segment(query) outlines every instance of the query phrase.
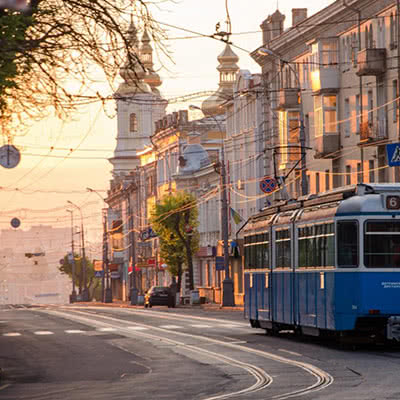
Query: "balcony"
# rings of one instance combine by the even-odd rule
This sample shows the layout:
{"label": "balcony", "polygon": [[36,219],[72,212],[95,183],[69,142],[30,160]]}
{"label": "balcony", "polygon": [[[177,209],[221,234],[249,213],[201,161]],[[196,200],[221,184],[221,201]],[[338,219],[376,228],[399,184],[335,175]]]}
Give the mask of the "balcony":
{"label": "balcony", "polygon": [[386,48],[380,48],[378,49],[374,48],[368,48],[359,52],[357,56],[357,70],[356,74],[359,76],[377,76],[382,74],[386,72]]}
{"label": "balcony", "polygon": [[339,133],[325,133],[324,134],[315,138],[316,149],[316,153],[314,158],[319,159],[323,158],[328,159],[337,157],[337,153],[340,149],[339,142],[340,144],[339,137]]}
{"label": "balcony", "polygon": [[278,107],[280,110],[295,109],[299,108],[299,89],[297,88],[284,88],[280,90],[279,97],[279,105]]}
{"label": "balcony", "polygon": [[327,66],[327,67],[319,69],[313,71],[311,75],[312,81],[312,89],[314,96],[322,93],[335,93],[340,89],[339,82],[339,70],[337,66]]}
{"label": "balcony", "polygon": [[385,118],[381,120],[376,120],[372,122],[368,121],[364,122],[360,126],[360,145],[370,144],[375,142],[379,142],[387,139],[388,135],[387,122]]}

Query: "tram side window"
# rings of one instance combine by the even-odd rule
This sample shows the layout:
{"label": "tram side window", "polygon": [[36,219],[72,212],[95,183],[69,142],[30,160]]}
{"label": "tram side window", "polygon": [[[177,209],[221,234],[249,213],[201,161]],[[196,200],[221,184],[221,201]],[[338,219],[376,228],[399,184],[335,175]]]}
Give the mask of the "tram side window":
{"label": "tram side window", "polygon": [[367,221],[365,224],[364,251],[364,263],[367,268],[400,268],[400,221]]}
{"label": "tram side window", "polygon": [[263,234],[255,235],[245,238],[245,269],[257,269],[268,268],[270,267],[269,262],[269,236],[268,232]]}
{"label": "tram side window", "polygon": [[276,263],[275,261],[276,268],[288,267],[289,269],[291,266],[291,247],[290,234],[289,230],[281,230],[276,232],[276,238],[275,242],[276,250]]}
{"label": "tram side window", "polygon": [[299,247],[298,258],[298,266],[302,268],[334,266],[334,227],[333,223],[326,223],[309,226],[298,227],[298,243]]}
{"label": "tram side window", "polygon": [[359,260],[358,231],[358,221],[338,221],[337,226],[337,241],[338,263],[338,267],[358,267]]}

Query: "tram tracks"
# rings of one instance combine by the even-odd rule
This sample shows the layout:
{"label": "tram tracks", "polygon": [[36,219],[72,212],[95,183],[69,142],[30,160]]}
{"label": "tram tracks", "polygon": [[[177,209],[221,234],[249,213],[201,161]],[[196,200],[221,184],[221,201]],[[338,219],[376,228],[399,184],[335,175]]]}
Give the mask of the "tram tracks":
{"label": "tram tracks", "polygon": [[[41,310],[41,312],[67,319],[97,328],[116,328],[121,333],[129,337],[140,337],[144,339],[161,341],[167,344],[181,347],[193,353],[219,361],[229,366],[239,368],[245,371],[255,379],[255,383],[239,391],[207,397],[203,400],[219,400],[233,398],[258,392],[265,389],[273,383],[273,378],[265,371],[257,365],[243,362],[236,358],[205,349],[204,344],[219,346],[258,357],[267,359],[301,369],[315,378],[315,382],[307,387],[266,397],[266,399],[283,400],[323,390],[330,386],[334,380],[330,374],[311,364],[287,358],[268,352],[244,346],[235,342],[226,342],[210,337],[197,335],[190,333],[173,331],[163,328],[136,322],[74,309],[69,311]],[[129,325],[153,330],[153,333],[129,330]],[[188,344],[176,337],[184,339],[195,339],[199,345]],[[173,340],[165,335],[176,336]]]}

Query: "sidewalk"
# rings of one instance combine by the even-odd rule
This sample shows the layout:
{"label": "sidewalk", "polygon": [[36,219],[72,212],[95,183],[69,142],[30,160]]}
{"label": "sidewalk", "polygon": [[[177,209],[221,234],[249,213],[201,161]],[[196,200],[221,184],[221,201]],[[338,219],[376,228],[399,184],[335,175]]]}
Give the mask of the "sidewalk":
{"label": "sidewalk", "polygon": [[[188,305],[177,305],[176,308],[179,309],[196,309],[196,310],[200,309],[206,311],[221,311],[244,312],[244,306],[224,307],[219,304],[214,304],[208,303],[210,304]],[[95,306],[114,307],[125,308],[144,309],[144,305],[131,305],[129,301],[113,300],[113,303],[104,303],[96,301],[90,302],[77,302],[72,304],[78,304],[88,306]]]}

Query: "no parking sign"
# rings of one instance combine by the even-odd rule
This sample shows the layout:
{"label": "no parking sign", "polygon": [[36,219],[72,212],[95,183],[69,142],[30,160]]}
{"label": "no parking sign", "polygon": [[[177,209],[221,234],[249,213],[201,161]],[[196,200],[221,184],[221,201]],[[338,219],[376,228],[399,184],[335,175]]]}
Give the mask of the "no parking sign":
{"label": "no parking sign", "polygon": [[275,178],[266,176],[268,177],[264,177],[260,182],[260,189],[265,193],[271,193],[278,189],[278,184]]}

